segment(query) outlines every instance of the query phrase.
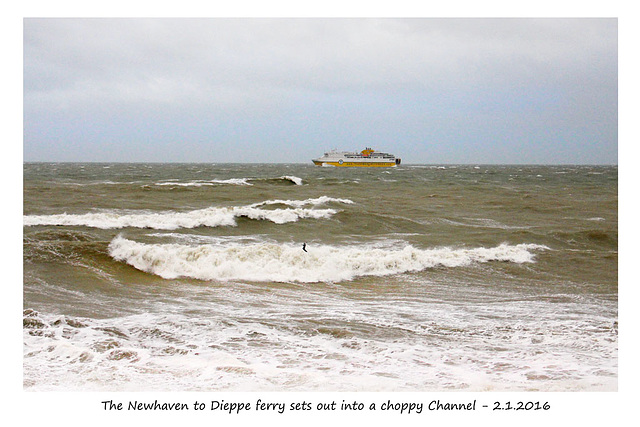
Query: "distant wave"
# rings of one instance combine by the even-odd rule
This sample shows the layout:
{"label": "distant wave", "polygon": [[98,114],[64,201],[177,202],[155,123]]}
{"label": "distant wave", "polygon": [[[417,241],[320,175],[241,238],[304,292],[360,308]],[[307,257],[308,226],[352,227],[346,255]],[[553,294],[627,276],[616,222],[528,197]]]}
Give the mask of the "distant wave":
{"label": "distant wave", "polygon": [[446,248],[430,249],[418,249],[409,245],[401,249],[391,250],[367,247],[339,247],[324,245],[308,246],[308,252],[303,252],[300,246],[291,244],[261,243],[214,245],[150,244],[141,243],[118,236],[109,244],[109,253],[115,260],[124,262],[140,270],[168,279],[183,277],[204,280],[234,280],[296,282],[337,282],[349,280],[359,276],[381,276],[420,271],[435,267],[457,267],[493,261],[503,261],[517,263],[534,262],[533,250],[549,249],[544,246],[529,244],[510,245],[503,244],[493,248],[455,249]]}
{"label": "distant wave", "polygon": [[319,205],[326,204],[331,202],[335,202],[345,204],[353,204],[354,202],[350,199],[327,197],[329,196],[322,196],[317,198],[312,198],[300,201],[294,200],[269,200],[262,202],[257,203],[251,206],[255,206],[272,205],[281,204],[299,208],[306,205]]}
{"label": "distant wave", "polygon": [[[149,212],[132,213],[115,210],[103,212],[80,214],[28,215],[23,217],[23,226],[53,225],[58,226],[84,226],[103,229],[116,229],[128,227],[167,230],[172,230],[182,228],[233,226],[237,224],[236,219],[242,217],[257,220],[266,220],[279,224],[294,222],[304,218],[320,219],[329,218],[339,211],[335,209],[316,209],[315,206],[332,202],[351,204],[351,200],[334,198],[324,196],[305,200],[269,200],[246,206],[224,207],[213,207],[185,212],[175,211]],[[263,209],[268,205],[284,205],[289,207],[274,209]],[[310,204],[313,208],[304,208]]]}
{"label": "distant wave", "polygon": [[253,182],[267,182],[271,181],[276,182],[286,182],[298,185],[303,185],[303,181],[301,178],[294,176],[283,176],[276,178],[234,178],[228,179],[196,180],[184,182],[172,181],[165,181],[154,183],[158,186],[169,186],[192,187],[212,186],[223,185],[231,185],[250,186],[254,185]]}
{"label": "distant wave", "polygon": [[227,185],[244,185],[249,186],[253,184],[249,183],[249,178],[231,178],[233,179],[215,180],[217,179],[209,180],[197,180],[186,182],[178,182],[168,181],[158,182],[154,185],[161,186],[171,186],[194,187],[209,186],[229,184]]}
{"label": "distant wave", "polygon": [[303,185],[303,182],[301,178],[293,176],[283,176],[278,179],[281,179],[287,181],[289,181],[297,185]]}
{"label": "distant wave", "polygon": [[263,182],[275,184],[288,184],[303,185],[303,179],[295,176],[284,175],[286,176],[282,176],[275,178],[248,178],[252,182]]}

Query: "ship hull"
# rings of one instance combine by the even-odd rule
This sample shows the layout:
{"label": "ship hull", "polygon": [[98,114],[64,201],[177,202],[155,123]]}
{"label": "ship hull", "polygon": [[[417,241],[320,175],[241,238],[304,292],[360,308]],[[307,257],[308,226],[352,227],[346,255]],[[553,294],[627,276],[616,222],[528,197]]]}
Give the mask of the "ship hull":
{"label": "ship hull", "polygon": [[336,161],[316,160],[312,160],[316,166],[323,166],[346,167],[395,167],[400,163],[392,162],[368,162],[364,161],[360,162],[354,161]]}

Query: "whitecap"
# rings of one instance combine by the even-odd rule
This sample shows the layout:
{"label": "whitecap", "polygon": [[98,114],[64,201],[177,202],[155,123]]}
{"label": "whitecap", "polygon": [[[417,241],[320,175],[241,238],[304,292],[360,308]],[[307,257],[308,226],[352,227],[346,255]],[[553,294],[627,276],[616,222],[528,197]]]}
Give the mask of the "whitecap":
{"label": "whitecap", "polygon": [[303,185],[303,182],[301,178],[294,176],[283,176],[279,178],[282,179],[290,181],[297,185]]}
{"label": "whitecap", "polygon": [[[23,226],[49,225],[58,226],[84,226],[103,229],[118,229],[127,227],[172,230],[182,228],[233,226],[237,225],[236,219],[242,217],[257,220],[266,220],[279,224],[294,222],[300,219],[309,218],[315,219],[330,218],[339,211],[335,209],[329,209],[304,208],[308,205],[314,206],[331,202],[337,202],[347,204],[354,203],[348,199],[339,199],[323,196],[322,197],[304,200],[269,200],[246,206],[222,207],[212,207],[190,211],[135,212],[116,210],[79,214],[29,215],[23,216]],[[283,204],[290,207],[282,209],[261,209],[263,205]]]}
{"label": "whitecap", "polygon": [[272,242],[243,244],[233,243],[222,245],[147,244],[141,243],[118,236],[109,244],[109,253],[115,260],[124,262],[140,270],[168,279],[184,277],[202,280],[237,280],[311,283],[348,281],[360,276],[382,276],[421,271],[429,268],[440,267],[452,268],[493,261],[520,263],[534,262],[534,250],[549,249],[544,246],[529,244],[510,245],[504,244],[492,248],[454,249],[449,248],[421,249],[408,245],[400,249],[383,249],[365,246],[353,246],[341,247],[326,245],[307,245],[308,252],[301,251],[301,246],[294,244],[280,244]]}
{"label": "whitecap", "polygon": [[248,178],[232,178],[230,179],[226,179],[220,180],[216,179],[210,180],[197,180],[186,182],[182,182],[166,181],[155,183],[155,185],[160,186],[171,186],[194,187],[208,186],[225,185],[234,185],[249,186],[254,185],[250,183]]}

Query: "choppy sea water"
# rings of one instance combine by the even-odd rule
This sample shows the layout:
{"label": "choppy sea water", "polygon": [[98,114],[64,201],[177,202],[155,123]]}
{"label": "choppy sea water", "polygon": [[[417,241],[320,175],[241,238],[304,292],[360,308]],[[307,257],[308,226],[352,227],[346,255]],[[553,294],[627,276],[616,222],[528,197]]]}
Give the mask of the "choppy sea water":
{"label": "choppy sea water", "polygon": [[28,163],[24,165],[23,268],[24,390],[199,391],[562,391],[618,390],[618,167],[576,166],[448,166],[408,165],[390,169],[345,169],[292,165],[166,164],[58,164]]}

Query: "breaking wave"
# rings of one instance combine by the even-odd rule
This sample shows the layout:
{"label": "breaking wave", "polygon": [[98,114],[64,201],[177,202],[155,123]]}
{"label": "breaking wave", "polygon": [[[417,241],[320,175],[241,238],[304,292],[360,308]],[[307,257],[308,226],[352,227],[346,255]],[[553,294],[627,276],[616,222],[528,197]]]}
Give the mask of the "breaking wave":
{"label": "breaking wave", "polygon": [[[320,219],[332,217],[338,210],[329,208],[316,210],[315,206],[333,202],[348,204],[353,204],[350,199],[339,199],[323,196],[322,197],[304,200],[269,200],[245,206],[227,207],[214,207],[184,212],[173,211],[133,213],[114,210],[103,212],[80,214],[28,215],[23,217],[23,226],[51,225],[62,226],[84,226],[103,229],[118,229],[127,227],[172,230],[182,228],[233,226],[237,225],[236,219],[242,217],[257,220],[266,220],[279,224],[294,222],[304,218]],[[263,209],[268,205],[283,205],[287,208]],[[311,208],[304,207],[311,205]]]}
{"label": "breaking wave", "polygon": [[197,180],[185,182],[169,181],[158,182],[154,185],[161,186],[199,187],[206,186],[231,185],[250,186],[255,185],[251,182],[263,181],[261,182],[283,182],[298,185],[303,185],[303,181],[301,178],[294,176],[283,176],[276,178],[239,178],[221,179],[201,180]]}
{"label": "breaking wave", "polygon": [[279,179],[290,182],[296,185],[303,185],[303,182],[301,178],[294,176],[283,176],[279,178]]}
{"label": "breaking wave", "polygon": [[166,279],[186,277],[201,280],[238,280],[312,283],[317,282],[337,282],[350,280],[360,276],[382,276],[419,271],[436,267],[457,267],[493,261],[526,263],[535,261],[532,250],[549,249],[544,246],[529,244],[510,245],[502,244],[493,248],[455,249],[448,248],[418,249],[408,245],[401,249],[383,249],[367,247],[340,247],[325,245],[309,247],[308,252],[303,252],[300,246],[292,244],[263,243],[215,245],[149,244],[141,243],[118,236],[109,244],[109,253],[115,260],[124,262],[139,270],[154,274]]}
{"label": "breaking wave", "polygon": [[160,186],[171,186],[194,187],[208,186],[223,185],[225,184],[230,185],[252,185],[247,178],[231,178],[233,179],[215,180],[217,179],[209,180],[198,180],[187,182],[179,182],[167,181],[155,183],[155,185]]}

